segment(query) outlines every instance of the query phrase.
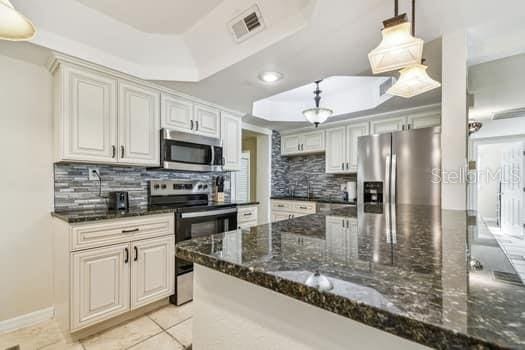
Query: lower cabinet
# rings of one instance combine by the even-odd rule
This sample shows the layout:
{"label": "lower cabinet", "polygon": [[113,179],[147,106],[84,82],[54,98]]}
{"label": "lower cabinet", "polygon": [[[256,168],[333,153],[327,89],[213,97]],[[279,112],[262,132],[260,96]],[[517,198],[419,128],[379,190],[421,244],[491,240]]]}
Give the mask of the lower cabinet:
{"label": "lower cabinet", "polygon": [[71,329],[78,329],[129,311],[130,307],[130,287],[129,244],[121,244],[114,246],[99,248],[73,253],[71,258],[72,262],[72,274],[71,325]]}
{"label": "lower cabinet", "polygon": [[243,206],[238,209],[237,222],[238,228],[243,229],[248,229],[254,226],[257,226],[258,222],[258,215],[257,206]]}
{"label": "lower cabinet", "polygon": [[[62,328],[72,333],[170,296],[174,293],[175,246],[174,227],[174,216],[171,214],[128,219],[105,220],[97,223],[68,224],[55,219],[54,224],[54,243],[55,249],[54,275],[56,318]],[[75,234],[81,231],[96,232],[87,249],[75,243]]]}
{"label": "lower cabinet", "polygon": [[271,203],[272,210],[271,215],[271,221],[275,222],[292,219],[311,214],[315,214],[317,211],[317,203],[313,202],[305,201],[283,200],[272,200]]}

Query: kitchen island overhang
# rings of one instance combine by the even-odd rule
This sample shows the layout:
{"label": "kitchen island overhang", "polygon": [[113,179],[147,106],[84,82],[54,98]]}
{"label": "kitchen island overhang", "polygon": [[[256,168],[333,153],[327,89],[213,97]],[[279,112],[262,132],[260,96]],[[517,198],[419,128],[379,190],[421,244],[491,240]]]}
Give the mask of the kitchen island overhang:
{"label": "kitchen island overhang", "polygon": [[[234,231],[207,238],[189,241],[177,246],[176,253],[181,258],[193,261],[207,279],[222,277],[224,283],[211,291],[217,294],[227,291],[232,303],[245,297],[244,292],[252,299],[252,312],[257,315],[265,313],[272,320],[279,304],[267,301],[261,308],[256,297],[263,289],[271,295],[282,297],[290,304],[314,307],[317,314],[310,320],[329,318],[328,313],[359,324],[356,329],[352,323],[348,324],[340,338],[333,336],[329,339],[340,339],[344,343],[336,343],[319,335],[328,345],[349,347],[357,341],[355,332],[371,335],[373,339],[381,340],[378,344],[368,341],[365,348],[381,346],[384,336],[398,338],[389,342],[406,341],[415,346],[445,349],[454,348],[519,348],[524,333],[510,325],[518,317],[520,308],[525,309],[519,298],[525,296],[522,286],[501,293],[497,287],[487,291],[481,299],[476,291],[487,287],[476,284],[484,274],[468,270],[468,233],[483,228],[479,225],[468,226],[467,212],[445,211],[432,207],[400,206],[397,211],[396,238],[384,230],[381,216],[376,215],[358,218],[353,209],[338,210],[327,215],[314,215],[283,222],[260,226],[244,231]],[[305,276],[317,269],[335,283],[333,290],[323,291],[305,285]],[[342,226],[350,227],[356,224],[354,232],[334,230],[336,219],[342,220]],[[213,288],[197,275],[195,279],[196,288]],[[305,316],[300,312],[286,314],[300,323]],[[512,306],[504,316],[490,311]],[[247,284],[241,292],[232,281]],[[196,294],[195,307],[199,309],[199,294],[208,295],[202,291]],[[261,337],[271,338],[260,324]],[[223,332],[236,332],[222,328],[223,338],[230,339],[230,335]],[[197,345],[199,316],[196,321],[195,345]],[[295,341],[307,349],[302,340],[303,334]],[[281,333],[275,340],[292,338]],[[243,322],[250,325],[256,322],[248,317]],[[367,331],[359,330],[362,325],[368,327]],[[248,308],[250,304],[245,304],[240,310]],[[515,332],[515,336],[509,336],[509,331]],[[219,304],[229,303],[223,299]]]}

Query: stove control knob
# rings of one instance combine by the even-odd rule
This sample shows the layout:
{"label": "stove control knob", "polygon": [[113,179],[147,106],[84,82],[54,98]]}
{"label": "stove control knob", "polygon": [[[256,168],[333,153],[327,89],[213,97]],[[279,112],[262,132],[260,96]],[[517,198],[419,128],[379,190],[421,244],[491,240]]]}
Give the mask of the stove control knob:
{"label": "stove control knob", "polygon": [[162,184],[161,187],[162,189],[166,189],[167,187],[167,185],[166,184]]}
{"label": "stove control knob", "polygon": [[160,185],[159,184],[155,184],[154,187],[154,189],[158,190],[160,187]]}
{"label": "stove control knob", "polygon": [[203,189],[203,185],[201,184],[198,185],[198,190],[202,190]]}
{"label": "stove control knob", "polygon": [[207,190],[208,189],[208,185],[205,184],[203,187],[204,190]]}

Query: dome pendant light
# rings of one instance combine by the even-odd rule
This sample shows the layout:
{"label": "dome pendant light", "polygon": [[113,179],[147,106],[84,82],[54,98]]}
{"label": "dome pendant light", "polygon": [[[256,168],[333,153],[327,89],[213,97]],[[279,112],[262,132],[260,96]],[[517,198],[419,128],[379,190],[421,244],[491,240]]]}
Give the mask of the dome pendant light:
{"label": "dome pendant light", "polygon": [[328,117],[330,117],[333,113],[332,109],[325,108],[321,108],[320,105],[321,96],[319,95],[323,92],[319,89],[319,85],[322,80],[315,81],[316,86],[316,90],[314,92],[315,97],[314,98],[316,107],[314,108],[307,109],[302,112],[304,116],[310,123],[314,124],[316,128],[322,123],[326,121]]}
{"label": "dome pendant light", "polygon": [[398,0],[395,0],[395,17],[383,21],[384,29],[381,31],[382,35],[382,40],[380,44],[368,54],[373,74],[377,74],[400,69],[412,64],[420,63],[422,58],[424,41],[411,34],[412,24],[406,20],[406,14],[398,15]]}
{"label": "dome pendant light", "polygon": [[28,19],[16,10],[9,0],[0,0],[0,40],[19,41],[24,41],[32,39],[36,33],[36,29],[29,19]]}
{"label": "dome pendant light", "polygon": [[[439,87],[442,85],[430,77],[426,71],[428,67],[424,63],[424,58],[421,61],[410,65],[400,71],[400,77],[392,87],[387,92],[388,94],[406,98],[410,98],[434,89]],[[412,0],[412,34],[415,35],[415,0]]]}

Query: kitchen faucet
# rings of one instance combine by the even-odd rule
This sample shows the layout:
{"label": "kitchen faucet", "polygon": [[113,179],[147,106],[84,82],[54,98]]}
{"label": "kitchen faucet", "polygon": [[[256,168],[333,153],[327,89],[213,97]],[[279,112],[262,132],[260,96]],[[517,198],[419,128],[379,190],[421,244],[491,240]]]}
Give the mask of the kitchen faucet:
{"label": "kitchen faucet", "polygon": [[[307,175],[303,175],[305,176],[302,178],[306,180],[307,192],[307,200],[310,200],[311,193],[310,183],[309,179]],[[296,181],[295,188],[297,188],[298,184],[299,181]]]}

